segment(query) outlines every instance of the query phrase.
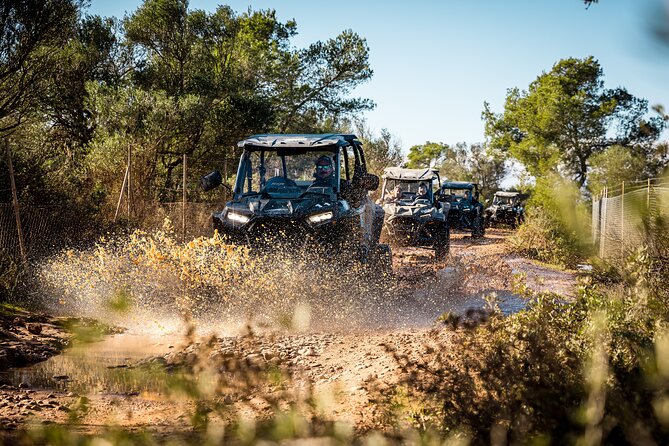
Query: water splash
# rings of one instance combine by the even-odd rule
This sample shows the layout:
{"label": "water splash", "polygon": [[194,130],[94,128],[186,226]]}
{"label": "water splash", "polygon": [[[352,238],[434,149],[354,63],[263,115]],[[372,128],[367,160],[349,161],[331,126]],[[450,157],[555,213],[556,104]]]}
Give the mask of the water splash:
{"label": "water splash", "polygon": [[309,252],[308,248],[300,250],[282,247],[261,254],[253,253],[246,247],[229,244],[217,233],[212,237],[200,237],[185,243],[180,242],[167,224],[162,230],[151,232],[137,231],[129,236],[99,240],[92,249],[78,251],[68,250],[45,261],[37,270],[46,306],[51,310],[86,316],[147,331],[178,330],[183,319],[199,321],[201,327],[220,332],[233,332],[250,321],[260,326],[333,329],[368,326],[370,313],[382,303],[393,300],[393,286],[388,277],[370,272],[365,266],[342,259],[326,259]]}

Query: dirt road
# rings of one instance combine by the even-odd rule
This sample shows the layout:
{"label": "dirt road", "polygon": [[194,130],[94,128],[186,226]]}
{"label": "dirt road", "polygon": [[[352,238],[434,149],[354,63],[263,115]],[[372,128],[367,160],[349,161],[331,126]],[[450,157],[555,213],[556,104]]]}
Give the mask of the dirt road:
{"label": "dirt road", "polygon": [[[370,302],[360,310],[360,318],[341,318],[329,327],[314,323],[296,331],[251,327],[252,333],[222,333],[205,322],[189,321],[197,334],[184,337],[173,332],[154,338],[135,330],[108,338],[91,350],[74,350],[26,369],[11,370],[0,375],[0,425],[7,429],[46,423],[65,423],[76,419],[78,428],[85,432],[95,432],[108,425],[167,432],[191,429],[197,397],[166,395],[166,391],[151,373],[156,365],[169,371],[181,366],[189,370],[201,397],[208,396],[234,410],[224,413],[246,414],[251,418],[261,419],[269,414],[273,401],[297,401],[309,394],[326,418],[345,422],[349,426],[362,431],[382,426],[386,415],[377,403],[380,395],[388,395],[403,375],[395,355],[419,356],[422,352],[447,347],[452,334],[436,321],[445,312],[463,314],[470,308],[480,308],[487,304],[484,296],[494,296],[498,306],[505,313],[517,312],[526,305],[525,299],[514,294],[514,282],[521,281],[537,291],[551,290],[568,296],[573,293],[575,273],[556,270],[509,254],[504,241],[510,232],[492,229],[482,241],[454,234],[449,258],[444,263],[433,263],[431,251],[417,249],[403,249],[394,251],[394,290],[397,296],[390,302]],[[271,369],[285,378],[284,384],[250,379],[259,371]],[[222,370],[236,370],[223,381],[217,376]]]}

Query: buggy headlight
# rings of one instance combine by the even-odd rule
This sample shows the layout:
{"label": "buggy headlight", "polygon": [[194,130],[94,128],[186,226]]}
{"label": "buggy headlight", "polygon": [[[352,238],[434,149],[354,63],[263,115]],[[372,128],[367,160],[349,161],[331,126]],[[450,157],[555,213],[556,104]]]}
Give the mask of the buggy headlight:
{"label": "buggy headlight", "polygon": [[333,212],[329,211],[327,212],[322,213],[311,215],[313,216],[308,217],[309,222],[313,224],[322,223],[329,220],[333,218]]}
{"label": "buggy headlight", "polygon": [[247,223],[250,219],[250,217],[249,216],[229,211],[227,214],[227,218],[232,221],[238,223],[243,224]]}

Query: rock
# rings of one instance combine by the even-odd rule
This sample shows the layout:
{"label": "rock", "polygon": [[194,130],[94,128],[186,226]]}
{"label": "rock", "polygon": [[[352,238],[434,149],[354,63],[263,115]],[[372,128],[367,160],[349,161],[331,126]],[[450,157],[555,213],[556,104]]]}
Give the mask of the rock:
{"label": "rock", "polygon": [[42,333],[42,325],[38,323],[28,323],[27,322],[26,327],[30,334],[38,335]]}
{"label": "rock", "polygon": [[25,382],[20,382],[18,386],[19,389],[27,389],[31,386],[29,384]]}
{"label": "rock", "polygon": [[298,351],[298,354],[302,356],[318,356],[318,354],[315,348],[311,347],[307,347]]}
{"label": "rock", "polygon": [[71,378],[67,375],[55,375],[51,378],[54,380],[59,381],[65,381],[70,379]]}
{"label": "rock", "polygon": [[73,392],[70,392],[65,395],[68,397],[75,397],[79,396],[77,394]]}
{"label": "rock", "polygon": [[265,361],[263,357],[259,354],[257,353],[253,353],[246,356],[245,359],[247,363],[248,364],[252,366],[258,366],[262,365]]}

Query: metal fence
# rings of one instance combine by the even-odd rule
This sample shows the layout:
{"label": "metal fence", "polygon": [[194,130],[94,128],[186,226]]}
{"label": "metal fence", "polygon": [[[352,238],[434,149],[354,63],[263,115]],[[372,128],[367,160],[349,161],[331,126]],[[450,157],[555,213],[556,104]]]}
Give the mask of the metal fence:
{"label": "metal fence", "polygon": [[[21,208],[21,224],[23,232],[26,254],[32,256],[58,248],[62,244],[76,235],[76,226],[71,223],[73,216],[66,207],[54,206],[26,206]],[[11,204],[0,203],[0,250],[11,257],[20,258],[20,245],[14,210]]]}
{"label": "metal fence", "polygon": [[[593,199],[592,226],[593,238],[599,249],[599,257],[606,259],[620,259],[625,257],[632,251],[643,244],[659,249],[667,249],[663,244],[654,243],[666,237],[667,226],[665,222],[669,217],[669,179],[651,179],[640,182],[625,182],[613,188],[606,188],[600,196]],[[663,256],[667,253],[658,253]]]}
{"label": "metal fence", "polygon": [[[27,257],[31,259],[48,254],[68,246],[83,242],[88,238],[102,235],[104,229],[94,227],[92,221],[86,221],[86,217],[78,214],[65,206],[43,206],[25,205],[20,207],[21,223]],[[131,225],[148,231],[163,227],[167,218],[171,223],[177,238],[185,237],[189,240],[195,237],[213,234],[211,219],[212,211],[222,208],[222,204],[194,203],[190,202],[185,205],[180,203],[146,203],[141,205],[142,214],[141,220],[134,220]],[[14,210],[11,204],[0,203],[0,255],[6,255],[20,260],[20,246]],[[121,224],[128,225],[127,221]]]}

